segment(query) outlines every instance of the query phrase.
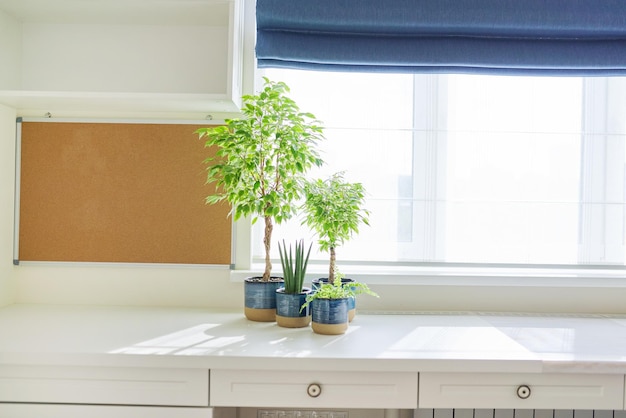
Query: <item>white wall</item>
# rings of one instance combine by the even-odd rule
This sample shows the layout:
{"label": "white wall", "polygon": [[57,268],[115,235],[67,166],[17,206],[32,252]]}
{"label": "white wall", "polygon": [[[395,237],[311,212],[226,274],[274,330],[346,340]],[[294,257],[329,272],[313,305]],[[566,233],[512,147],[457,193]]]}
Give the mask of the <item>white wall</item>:
{"label": "white wall", "polygon": [[15,147],[15,129],[16,111],[0,104],[0,253],[3,257],[0,257],[0,307],[13,303],[15,294],[14,267],[12,262],[13,256],[13,223],[14,201]]}
{"label": "white wall", "polygon": [[11,90],[19,88],[21,81],[20,68],[21,70],[21,25],[14,19],[9,16],[0,9],[0,90]]}
{"label": "white wall", "polygon": [[28,23],[23,25],[23,65],[22,86],[23,90],[46,91],[112,92],[140,93],[213,94],[227,94],[228,26],[184,26],[180,25],[160,26],[149,25],[61,24]]}
{"label": "white wall", "polygon": [[[0,10],[0,90],[42,91],[40,101],[25,101],[19,93],[14,101],[11,91],[0,98],[9,97],[8,104],[26,108],[19,111],[0,104],[0,256],[0,306],[17,303],[149,305],[230,308],[243,307],[243,286],[241,282],[231,282],[228,270],[174,266],[47,264],[30,264],[13,265],[14,185],[15,179],[15,116],[43,116],[43,112],[32,114],[28,107],[48,109],[47,92],[63,91],[84,93],[81,97],[88,97],[91,92],[139,94],[160,92],[166,101],[170,95],[205,94],[222,95],[227,92],[228,28],[224,19],[224,25],[204,25],[204,18],[198,17],[201,23],[178,25],[147,22],[137,25],[118,25],[104,20],[98,24],[66,23],[61,24],[30,22],[24,23]],[[90,117],[112,117],[101,112],[98,104],[72,114],[73,101],[57,100],[55,109],[69,110],[67,116]],[[143,117],[164,118],[150,109],[131,103],[135,113],[141,113]],[[136,117],[122,108],[116,109],[117,117]],[[51,109],[56,118],[64,115]],[[180,117],[170,112],[169,118]]]}
{"label": "white wall", "polygon": [[53,265],[55,264],[31,265],[24,264],[15,269],[16,291],[15,303],[78,304],[145,306],[232,308],[243,307],[243,284],[230,282],[228,270],[217,271],[204,268],[165,266],[161,267],[123,266]]}

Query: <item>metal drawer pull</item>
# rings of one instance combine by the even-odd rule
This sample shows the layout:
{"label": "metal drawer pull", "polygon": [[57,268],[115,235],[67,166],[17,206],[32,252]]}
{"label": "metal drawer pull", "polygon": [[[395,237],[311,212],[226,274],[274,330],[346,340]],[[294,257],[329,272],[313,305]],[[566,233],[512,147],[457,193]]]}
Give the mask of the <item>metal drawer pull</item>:
{"label": "metal drawer pull", "polygon": [[316,383],[311,383],[307,388],[307,394],[311,397],[315,398],[319,396],[320,395],[322,390],[320,385]]}
{"label": "metal drawer pull", "polygon": [[531,390],[529,386],[525,385],[520,385],[517,389],[517,394],[520,399],[525,399],[529,398],[531,394]]}

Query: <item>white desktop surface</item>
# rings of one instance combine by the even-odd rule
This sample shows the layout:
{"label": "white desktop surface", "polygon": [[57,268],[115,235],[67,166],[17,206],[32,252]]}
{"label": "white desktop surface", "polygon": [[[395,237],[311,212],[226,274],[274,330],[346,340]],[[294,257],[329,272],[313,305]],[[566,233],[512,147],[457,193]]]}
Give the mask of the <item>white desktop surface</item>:
{"label": "white desktop surface", "polygon": [[607,316],[550,316],[487,314],[447,314],[371,315],[358,313],[346,334],[338,336],[316,335],[310,328],[294,329],[281,328],[274,323],[257,323],[246,320],[241,312],[193,309],[34,305],[12,305],[0,309],[0,365],[44,365],[229,369],[254,370],[279,369],[290,370],[463,372],[552,373],[583,373],[626,374],[626,318]]}

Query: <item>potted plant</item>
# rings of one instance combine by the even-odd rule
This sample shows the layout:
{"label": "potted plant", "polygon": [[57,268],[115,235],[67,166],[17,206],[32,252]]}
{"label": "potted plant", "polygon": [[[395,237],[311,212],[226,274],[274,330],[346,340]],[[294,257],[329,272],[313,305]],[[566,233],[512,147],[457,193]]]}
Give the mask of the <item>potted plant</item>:
{"label": "potted plant", "polygon": [[301,112],[296,103],[287,96],[289,89],[285,83],[269,81],[266,77],[264,87],[257,95],[244,95],[242,108],[243,118],[227,119],[222,126],[202,128],[196,131],[201,138],[206,138],[205,147],[217,147],[214,157],[207,158],[207,183],[215,183],[216,191],[205,199],[209,205],[224,201],[231,205],[230,215],[236,220],[250,215],[253,224],[261,217],[264,222],[263,242],[265,253],[265,268],[262,277],[253,277],[245,279],[245,314],[248,319],[258,321],[275,321],[275,291],[283,282],[282,278],[271,277],[271,245],[273,226],[292,217],[297,208],[295,203],[301,196],[306,172],[312,167],[321,165],[322,161],[316,148],[317,142],[323,138],[322,128],[312,114]]}
{"label": "potted plant", "polygon": [[290,245],[288,251],[284,240],[282,245],[278,242],[279,253],[283,271],[284,286],[276,290],[276,320],[278,325],[291,328],[304,327],[309,326],[311,319],[310,309],[300,309],[306,300],[306,296],[311,293],[311,289],[303,286],[312,245],[310,245],[305,255],[304,240],[296,241],[294,251]]}
{"label": "potted plant", "polygon": [[319,334],[330,335],[337,335],[345,333],[348,328],[348,311],[349,307],[348,302],[350,298],[354,298],[360,294],[366,294],[378,297],[366,284],[354,281],[347,283],[341,281],[341,274],[336,274],[333,282],[322,282],[315,291],[307,295],[305,302],[301,309],[303,310],[308,309],[311,305],[312,317],[312,327],[313,331]]}
{"label": "potted plant", "polygon": [[[326,179],[320,179],[308,182],[305,186],[305,200],[303,207],[305,215],[303,223],[312,229],[318,236],[318,241],[321,251],[329,251],[329,265],[328,278],[319,280],[314,294],[308,297],[308,303],[314,302],[312,306],[312,318],[313,328],[315,332],[322,327],[316,325],[323,320],[331,321],[334,327],[324,327],[323,333],[343,333],[347,329],[347,325],[350,319],[349,310],[354,314],[354,303],[356,294],[363,293],[373,294],[365,284],[344,279],[336,273],[336,248],[351,238],[353,234],[358,233],[361,224],[368,224],[369,213],[363,206],[365,191],[361,183],[350,183],[345,181],[342,173],[337,173]],[[346,316],[344,324],[343,307],[333,308],[329,306],[331,302],[321,302],[321,300],[346,299],[341,304],[346,303]],[[335,310],[342,314],[337,318],[326,318]],[[319,311],[323,304],[327,310]]]}

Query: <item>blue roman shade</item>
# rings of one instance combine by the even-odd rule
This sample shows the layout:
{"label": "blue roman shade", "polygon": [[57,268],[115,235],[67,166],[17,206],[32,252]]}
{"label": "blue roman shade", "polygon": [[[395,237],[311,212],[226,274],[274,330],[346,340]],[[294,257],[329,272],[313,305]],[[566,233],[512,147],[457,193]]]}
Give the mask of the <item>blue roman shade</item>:
{"label": "blue roman shade", "polygon": [[256,51],[259,67],[278,67],[340,71],[369,71],[439,73],[473,73],[563,75],[626,75],[626,0],[257,0],[257,40]]}

